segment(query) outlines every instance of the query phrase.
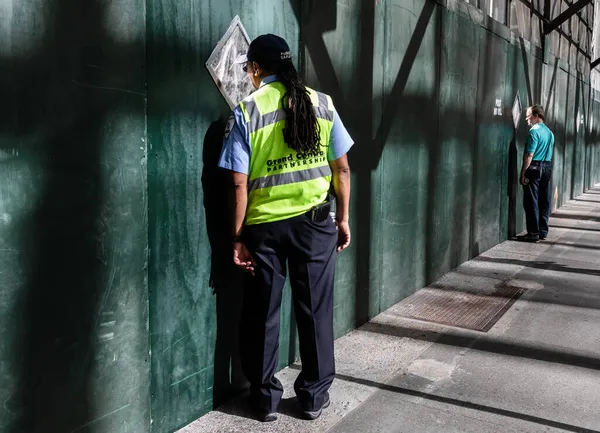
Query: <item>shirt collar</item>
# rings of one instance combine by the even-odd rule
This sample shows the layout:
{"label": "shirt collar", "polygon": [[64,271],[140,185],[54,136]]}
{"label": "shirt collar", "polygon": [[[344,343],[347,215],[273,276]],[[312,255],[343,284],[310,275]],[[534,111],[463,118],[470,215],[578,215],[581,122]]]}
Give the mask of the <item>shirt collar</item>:
{"label": "shirt collar", "polygon": [[533,125],[532,125],[530,129],[537,128],[535,127],[540,127],[545,124],[543,123],[545,122],[541,121],[537,123]]}
{"label": "shirt collar", "polygon": [[279,77],[276,75],[272,75],[265,77],[262,81],[260,87],[264,87],[263,86],[274,82],[279,81]]}

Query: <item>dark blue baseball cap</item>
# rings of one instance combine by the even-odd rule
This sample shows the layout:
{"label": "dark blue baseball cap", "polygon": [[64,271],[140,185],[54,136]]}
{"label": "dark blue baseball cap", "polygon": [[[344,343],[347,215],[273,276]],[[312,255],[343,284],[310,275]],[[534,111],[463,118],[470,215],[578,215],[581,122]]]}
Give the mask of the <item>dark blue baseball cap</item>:
{"label": "dark blue baseball cap", "polygon": [[252,41],[246,54],[239,57],[236,61],[236,63],[256,62],[264,68],[276,71],[280,65],[292,63],[292,54],[288,44],[283,38],[272,34],[266,34],[258,37]]}

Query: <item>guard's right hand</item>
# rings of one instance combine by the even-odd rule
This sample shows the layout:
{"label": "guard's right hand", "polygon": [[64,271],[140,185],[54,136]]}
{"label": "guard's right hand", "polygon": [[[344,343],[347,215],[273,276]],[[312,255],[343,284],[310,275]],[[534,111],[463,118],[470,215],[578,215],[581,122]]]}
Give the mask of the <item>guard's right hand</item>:
{"label": "guard's right hand", "polygon": [[350,227],[348,221],[338,221],[337,224],[338,235],[337,250],[338,253],[342,251],[347,248],[350,244],[351,240],[351,232]]}
{"label": "guard's right hand", "polygon": [[520,183],[522,186],[526,186],[529,183],[527,178],[526,178],[525,174],[522,174],[520,178]]}
{"label": "guard's right hand", "polygon": [[251,254],[246,247],[244,243],[240,242],[233,243],[233,260],[236,267],[246,272],[251,273],[254,277],[254,272],[256,264]]}

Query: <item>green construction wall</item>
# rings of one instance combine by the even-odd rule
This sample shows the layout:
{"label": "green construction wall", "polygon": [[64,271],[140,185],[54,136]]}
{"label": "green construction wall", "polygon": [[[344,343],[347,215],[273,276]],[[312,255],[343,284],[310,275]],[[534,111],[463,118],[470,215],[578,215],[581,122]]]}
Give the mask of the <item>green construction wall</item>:
{"label": "green construction wall", "polygon": [[[521,189],[517,183],[528,128],[523,115],[515,134],[510,110],[518,92],[524,107],[538,102],[547,107],[547,119],[556,136],[553,208],[557,208],[589,187],[600,174],[592,159],[598,148],[591,130],[589,79],[551,57],[544,63],[542,50],[524,41],[465,2],[448,1],[444,5],[427,1],[356,2],[341,1],[302,23],[308,82],[331,95],[357,144],[350,154],[353,182],[352,226],[355,246],[339,258],[335,308],[336,332],[338,337],[464,262],[525,229]],[[576,128],[576,111],[584,115],[585,123]],[[500,101],[501,115],[494,113]]]}
{"label": "green construction wall", "polygon": [[[225,124],[230,111],[203,65],[237,13],[250,35],[272,32],[280,34],[291,42],[293,51],[298,54],[299,32],[294,12],[295,4],[280,0],[194,1],[183,3],[163,0],[147,1],[148,69],[148,127],[149,149],[148,179],[149,215],[149,266],[151,370],[152,432],[167,432],[183,426],[210,410],[228,396],[230,359],[235,359],[236,322],[240,304],[241,280],[231,267],[230,228],[227,224],[227,202],[222,173],[216,169]],[[289,328],[289,308],[285,309],[284,325]]]}
{"label": "green construction wall", "polygon": [[[227,400],[244,385],[236,347],[241,291],[241,276],[231,267],[224,173],[216,168],[224,125],[230,111],[205,69],[205,61],[235,15],[239,15],[251,38],[266,32],[278,33],[290,41],[298,65],[310,85],[330,94],[356,143],[350,154],[353,188],[351,215],[353,246],[339,256],[335,292],[335,334],[341,336],[447,272],[525,228],[521,189],[516,183],[527,132],[524,115],[515,134],[510,111],[517,92],[525,106],[535,102],[547,106],[547,122],[555,134],[553,209],[600,181],[600,92],[590,90],[589,78],[535,48],[463,1],[350,0],[316,3],[297,0],[218,0],[179,2],[169,0],[35,1],[0,0],[0,143],[0,402],[0,432],[172,433]],[[288,284],[283,298],[279,367],[284,368],[299,355]]]}
{"label": "green construction wall", "polygon": [[0,207],[0,433],[147,432],[150,427],[150,383],[147,293],[147,201],[145,69],[146,65],[144,0],[89,2],[74,0],[40,1],[0,0]]}

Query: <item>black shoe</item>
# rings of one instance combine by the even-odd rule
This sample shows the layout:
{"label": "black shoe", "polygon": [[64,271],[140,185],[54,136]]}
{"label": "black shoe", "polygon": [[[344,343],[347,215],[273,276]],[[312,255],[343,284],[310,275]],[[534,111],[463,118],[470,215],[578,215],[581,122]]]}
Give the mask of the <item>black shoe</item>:
{"label": "black shoe", "polygon": [[248,397],[248,403],[250,408],[254,413],[258,420],[265,422],[271,422],[277,420],[278,416],[277,412],[267,412],[263,409],[259,407],[251,397]]}
{"label": "black shoe", "polygon": [[277,420],[279,415],[275,412],[266,412],[263,410],[252,408],[254,414],[259,421],[266,422],[272,422]]}
{"label": "black shoe", "polygon": [[547,235],[540,235],[539,238],[539,240],[545,240],[547,239]]}
{"label": "black shoe", "polygon": [[528,233],[525,235],[518,236],[515,238],[519,241],[537,243],[540,239],[540,238],[538,234],[532,234]]}
{"label": "black shoe", "polygon": [[272,422],[277,420],[279,418],[278,417],[277,413],[260,413],[259,416],[260,421],[265,422]]}
{"label": "black shoe", "polygon": [[323,409],[327,408],[330,404],[329,392],[325,395],[325,400],[321,408],[315,411],[307,411],[305,410],[303,411],[305,416],[308,420],[315,420],[319,418],[321,416]]}

